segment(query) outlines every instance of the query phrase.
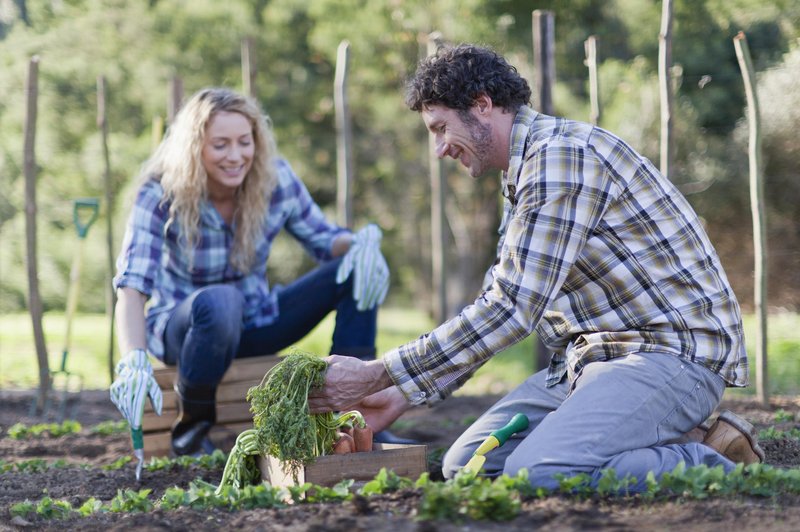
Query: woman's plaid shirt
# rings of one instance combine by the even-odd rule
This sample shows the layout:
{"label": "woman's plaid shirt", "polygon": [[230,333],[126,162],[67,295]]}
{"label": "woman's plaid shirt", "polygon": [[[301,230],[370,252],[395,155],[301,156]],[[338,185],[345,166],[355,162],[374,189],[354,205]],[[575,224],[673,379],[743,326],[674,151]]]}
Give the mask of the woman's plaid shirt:
{"label": "woman's plaid shirt", "polygon": [[328,222],[306,188],[284,159],[277,160],[278,182],[264,218],[263,232],[256,243],[254,266],[250,272],[243,273],[230,266],[229,259],[235,229],[225,222],[210,202],[204,201],[202,206],[198,241],[192,252],[191,263],[180,238],[180,228],[177,221],[167,226],[169,203],[162,203],[163,189],[157,180],[149,180],[140,189],[128,221],[121,252],[117,259],[117,273],[113,281],[114,288],[131,287],[149,297],[146,315],[148,350],[157,357],[163,356],[163,334],[168,320],[176,306],[196,290],[211,284],[226,283],[238,287],[244,298],[243,329],[271,324],[278,316],[277,297],[270,289],[266,274],[266,265],[274,239],[284,227],[317,261],[329,260],[332,241],[338,234],[347,231]]}

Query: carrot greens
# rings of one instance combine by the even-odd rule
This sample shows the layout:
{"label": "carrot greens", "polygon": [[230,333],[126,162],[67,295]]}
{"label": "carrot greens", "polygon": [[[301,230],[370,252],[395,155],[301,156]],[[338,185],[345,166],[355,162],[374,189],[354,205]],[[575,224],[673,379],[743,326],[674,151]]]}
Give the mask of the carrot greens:
{"label": "carrot greens", "polygon": [[324,385],[327,363],[315,355],[295,350],[267,373],[259,386],[250,388],[247,397],[251,404],[259,448],[287,464],[293,473],[319,456],[332,449],[335,438],[335,418],[333,413],[309,414],[308,397],[309,390]]}
{"label": "carrot greens", "polygon": [[249,389],[247,395],[254,422],[254,428],[241,432],[229,456],[218,491],[228,484],[240,488],[258,479],[260,474],[254,456],[266,454],[276,457],[284,464],[285,470],[296,478],[301,468],[313,462],[316,457],[331,453],[337,437],[337,427],[361,417],[350,412],[339,417],[332,413],[314,414],[309,413],[308,396],[309,391],[324,384],[327,363],[318,356],[295,349],[266,373],[260,384]]}

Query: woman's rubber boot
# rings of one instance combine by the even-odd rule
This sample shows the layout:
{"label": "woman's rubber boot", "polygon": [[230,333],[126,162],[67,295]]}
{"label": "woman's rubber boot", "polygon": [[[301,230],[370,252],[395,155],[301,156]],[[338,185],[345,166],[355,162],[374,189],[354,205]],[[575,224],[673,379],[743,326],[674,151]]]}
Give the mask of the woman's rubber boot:
{"label": "woman's rubber boot", "polygon": [[210,454],[215,450],[215,446],[207,436],[216,421],[216,387],[188,385],[182,382],[178,382],[175,387],[179,402],[179,415],[172,428],[172,451],[176,456]]}

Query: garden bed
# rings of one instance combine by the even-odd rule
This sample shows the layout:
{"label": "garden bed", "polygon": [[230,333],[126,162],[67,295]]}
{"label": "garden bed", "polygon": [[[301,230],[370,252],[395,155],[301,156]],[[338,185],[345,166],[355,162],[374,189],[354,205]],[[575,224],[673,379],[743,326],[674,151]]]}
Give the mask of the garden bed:
{"label": "garden bed", "polygon": [[[642,529],[679,527],[694,530],[716,530],[730,528],[772,530],[800,529],[800,496],[779,491],[763,496],[712,497],[704,499],[673,497],[649,502],[636,498],[579,497],[558,495],[523,498],[519,515],[511,521],[474,523],[430,520],[423,522],[416,519],[422,496],[419,489],[407,488],[391,493],[337,502],[298,504],[283,508],[228,511],[224,509],[197,510],[184,507],[173,510],[157,508],[144,512],[99,512],[83,518],[43,519],[35,515],[23,518],[11,516],[10,506],[25,500],[39,501],[44,497],[66,500],[76,508],[91,497],[108,504],[121,490],[149,488],[151,500],[158,500],[171,486],[186,488],[198,477],[214,485],[220,481],[222,466],[204,467],[200,464],[175,465],[162,469],[146,468],[140,483],[135,482],[132,462],[114,470],[113,463],[130,452],[127,433],[102,434],[93,429],[99,423],[120,418],[104,391],[83,391],[74,418],[82,424],[82,431],[54,438],[45,436],[13,439],[7,431],[16,422],[32,425],[44,420],[28,416],[32,393],[0,390],[0,461],[31,465],[24,470],[9,468],[0,475],[0,530],[32,528],[39,530],[79,529],[88,530],[215,530],[222,527],[246,530],[340,530],[350,532],[361,530],[395,531],[412,530],[521,530]],[[436,457],[497,397],[485,396],[455,396],[434,408],[418,408],[406,414],[393,430],[398,434],[427,443],[432,479],[438,476]],[[775,398],[770,408],[763,408],[748,398],[727,399],[723,404],[753,422],[759,430],[772,429],[775,436],[761,441],[769,464],[782,468],[800,468],[800,442],[794,435],[800,425],[800,401],[795,398]]]}

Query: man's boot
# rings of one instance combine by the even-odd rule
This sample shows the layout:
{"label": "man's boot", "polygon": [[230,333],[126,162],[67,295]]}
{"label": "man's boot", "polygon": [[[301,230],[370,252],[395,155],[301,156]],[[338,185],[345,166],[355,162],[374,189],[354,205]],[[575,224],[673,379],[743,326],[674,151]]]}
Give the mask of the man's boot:
{"label": "man's boot", "polygon": [[172,450],[176,456],[190,455],[209,454],[216,448],[207,436],[216,421],[216,403],[215,399],[216,387],[204,386],[191,386],[180,381],[174,386],[178,396],[179,406],[179,415],[172,428]]}
{"label": "man's boot", "polygon": [[711,447],[724,456],[736,463],[750,464],[764,462],[765,454],[757,442],[756,431],[752,425],[732,412],[727,410],[722,412],[716,421],[707,432],[702,443]]}

